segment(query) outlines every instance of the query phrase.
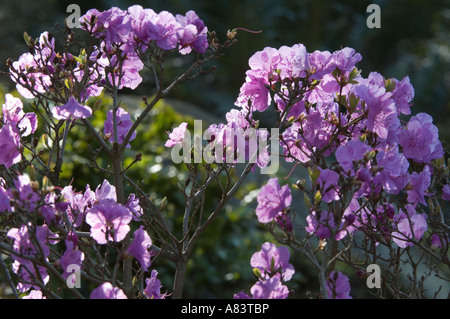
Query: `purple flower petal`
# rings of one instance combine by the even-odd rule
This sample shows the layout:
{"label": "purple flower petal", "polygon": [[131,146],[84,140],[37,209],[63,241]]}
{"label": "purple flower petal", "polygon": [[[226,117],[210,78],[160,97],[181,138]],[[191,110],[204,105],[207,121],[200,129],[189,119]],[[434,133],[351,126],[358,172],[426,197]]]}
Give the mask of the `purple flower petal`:
{"label": "purple flower petal", "polygon": [[65,105],[57,106],[52,109],[52,113],[55,118],[59,120],[66,120],[71,117],[75,119],[83,119],[88,118],[92,116],[92,111],[90,107],[85,105],[81,105],[74,97],[71,97]]}

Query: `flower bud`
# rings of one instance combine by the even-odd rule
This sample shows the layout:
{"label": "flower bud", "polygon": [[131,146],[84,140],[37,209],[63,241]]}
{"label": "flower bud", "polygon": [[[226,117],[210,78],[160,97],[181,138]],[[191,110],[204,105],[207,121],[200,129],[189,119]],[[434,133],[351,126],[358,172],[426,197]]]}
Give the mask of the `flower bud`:
{"label": "flower bud", "polygon": [[319,190],[315,193],[314,198],[315,204],[319,204],[321,202],[322,198],[321,192]]}
{"label": "flower bud", "polygon": [[33,190],[37,192],[39,189],[39,182],[37,181],[31,181],[30,183]]}
{"label": "flower bud", "polygon": [[228,40],[233,40],[237,34],[237,33],[236,29],[230,30],[232,31],[228,30],[227,32],[227,36]]}
{"label": "flower bud", "polygon": [[311,180],[314,185],[316,181],[317,180],[321,173],[321,171],[316,167],[308,167],[308,172]]}
{"label": "flower bud", "polygon": [[347,225],[347,226],[351,226],[354,222],[356,218],[357,217],[353,214],[350,214],[345,216],[345,221]]}
{"label": "flower bud", "polygon": [[260,270],[257,268],[253,268],[253,272],[255,276],[259,279],[262,279],[262,275]]}
{"label": "flower bud", "polygon": [[366,273],[365,271],[360,269],[361,270],[357,270],[356,272],[356,276],[363,278],[367,277]]}
{"label": "flower bud", "polygon": [[371,178],[370,172],[369,169],[365,168],[362,168],[358,170],[356,174],[356,178],[360,181],[365,182],[369,182]]}
{"label": "flower bud", "polygon": [[292,185],[293,187],[294,188],[301,191],[304,190],[305,182],[307,182],[303,179],[300,179],[302,180],[298,180],[295,184]]}
{"label": "flower bud", "polygon": [[386,215],[389,219],[393,219],[395,214],[395,211],[392,205],[389,205],[386,209]]}
{"label": "flower bud", "polygon": [[385,86],[386,92],[390,92],[394,90],[396,86],[396,81],[395,83],[392,79],[389,79],[385,80]]}

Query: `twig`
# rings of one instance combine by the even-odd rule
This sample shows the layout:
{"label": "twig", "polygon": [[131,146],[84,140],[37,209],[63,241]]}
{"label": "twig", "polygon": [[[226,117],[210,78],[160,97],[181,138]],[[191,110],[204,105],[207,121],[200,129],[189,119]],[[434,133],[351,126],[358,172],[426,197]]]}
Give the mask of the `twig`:
{"label": "twig", "polygon": [[20,299],[19,295],[18,294],[15,286],[10,275],[9,270],[4,262],[3,257],[1,251],[0,254],[0,263],[4,270],[6,275],[6,277],[9,283],[14,295],[16,299]]}

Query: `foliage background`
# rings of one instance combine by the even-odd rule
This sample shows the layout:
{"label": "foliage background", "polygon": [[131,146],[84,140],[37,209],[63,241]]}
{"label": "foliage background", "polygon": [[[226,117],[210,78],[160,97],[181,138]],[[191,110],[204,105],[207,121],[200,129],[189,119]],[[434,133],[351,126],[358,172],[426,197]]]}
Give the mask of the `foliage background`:
{"label": "foliage background", "polygon": [[[144,188],[158,203],[164,195],[168,194],[167,216],[176,224],[181,217],[183,202],[177,191],[177,182],[184,181],[187,172],[173,166],[163,144],[167,136],[165,132],[182,121],[201,118],[206,121],[224,121],[224,115],[233,105],[245,76],[249,56],[267,46],[277,47],[303,42],[309,52],[316,50],[333,51],[346,46],[352,47],[364,57],[358,65],[364,77],[374,70],[387,77],[402,78],[408,74],[416,91],[415,104],[412,108],[414,114],[423,111],[431,114],[440,130],[441,139],[448,150],[450,137],[450,0],[399,0],[395,1],[355,0],[344,1],[324,0],[218,0],[112,1],[2,0],[0,9],[0,70],[7,71],[4,62],[8,58],[17,59],[26,49],[23,39],[24,30],[34,37],[47,30],[57,36],[56,22],[63,27],[67,6],[72,3],[79,4],[83,13],[92,7],[102,11],[116,5],[124,9],[135,3],[158,11],[167,10],[175,14],[193,10],[202,18],[210,31],[214,30],[223,40],[228,29],[242,27],[253,30],[263,30],[260,34],[238,32],[239,43],[228,51],[226,55],[214,63],[216,71],[180,87],[172,96],[174,100],[160,103],[138,133],[138,137],[132,143],[133,149],[143,153],[143,160],[128,173],[143,183]],[[229,298],[242,288],[249,289],[254,281],[249,262],[251,256],[269,236],[257,222],[254,212],[257,190],[266,177],[254,175],[240,191],[236,199],[225,208],[223,214],[203,236],[189,266],[184,297],[199,298]],[[86,183],[94,187],[105,177],[93,173],[88,164],[92,149],[97,144],[80,128],[72,134],[68,143],[68,158],[63,177],[78,189],[83,189]],[[290,284],[299,299],[317,293],[316,277],[309,266],[294,255],[291,260],[297,267],[297,272]],[[152,88],[143,84],[134,92],[124,91],[124,102],[130,111],[139,111],[139,96],[151,94]],[[366,25],[366,8],[371,2],[381,6],[381,29],[369,29]],[[159,271],[163,286],[170,291],[174,269],[159,258],[153,266]],[[371,297],[364,289],[364,280],[352,281],[352,297]],[[7,76],[0,76],[0,83],[3,93],[15,90]],[[173,58],[167,72],[176,72],[182,61]],[[282,178],[288,176],[291,166],[286,166],[277,173]],[[215,190],[210,189],[208,206],[213,208]],[[270,113],[261,118],[263,124],[270,125]],[[5,287],[3,277],[0,273],[0,298]],[[101,128],[103,118],[99,115],[93,123]],[[105,96],[101,107],[107,110],[109,97]],[[130,162],[137,152],[129,150]],[[296,169],[295,174],[303,174]]]}

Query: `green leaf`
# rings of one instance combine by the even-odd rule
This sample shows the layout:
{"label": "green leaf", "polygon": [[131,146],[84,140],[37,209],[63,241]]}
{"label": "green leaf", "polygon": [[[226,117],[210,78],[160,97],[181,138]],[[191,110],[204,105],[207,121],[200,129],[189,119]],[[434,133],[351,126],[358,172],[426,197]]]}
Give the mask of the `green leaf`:
{"label": "green leaf", "polygon": [[73,57],[78,63],[83,64],[83,59],[82,58],[77,56],[73,56]]}
{"label": "green leaf", "polygon": [[394,90],[396,86],[396,83],[391,79],[386,79],[384,85],[385,83],[385,88],[387,92],[390,92]]}
{"label": "green leaf", "polygon": [[257,268],[253,268],[253,272],[255,276],[259,279],[262,279],[262,275],[260,270]]}
{"label": "green leaf", "polygon": [[319,204],[321,202],[322,198],[321,192],[319,190],[315,193],[314,198],[315,204]]}
{"label": "green leaf", "polygon": [[270,271],[271,273],[275,273],[276,269],[275,268],[275,260],[273,256],[271,259],[271,264]]}
{"label": "green leaf", "polygon": [[26,44],[29,46],[31,46],[30,43],[30,37],[27,32],[24,32],[23,36]]}
{"label": "green leaf", "polygon": [[374,150],[373,150],[367,154],[367,161],[369,161],[373,159],[376,155],[376,151]]}
{"label": "green leaf", "polygon": [[348,80],[349,83],[354,82],[359,83],[356,81],[352,81],[362,72],[360,71],[356,68],[355,68],[350,72]]}
{"label": "green leaf", "polygon": [[313,166],[315,167],[308,167],[308,172],[311,180],[313,184],[315,184],[317,179],[320,175],[321,172],[320,171],[317,166]]}
{"label": "green leaf", "polygon": [[166,196],[162,199],[160,207],[160,211],[163,210],[167,203],[167,196]]}
{"label": "green leaf", "polygon": [[349,99],[349,111],[352,112],[353,112],[358,104],[360,99],[353,94],[350,94]]}
{"label": "green leaf", "polygon": [[312,207],[312,205],[309,197],[306,192],[305,194],[304,192],[304,197],[305,205],[306,205],[308,209]]}
{"label": "green leaf", "polygon": [[65,86],[70,90],[71,89],[69,80],[67,77],[64,81]]}

